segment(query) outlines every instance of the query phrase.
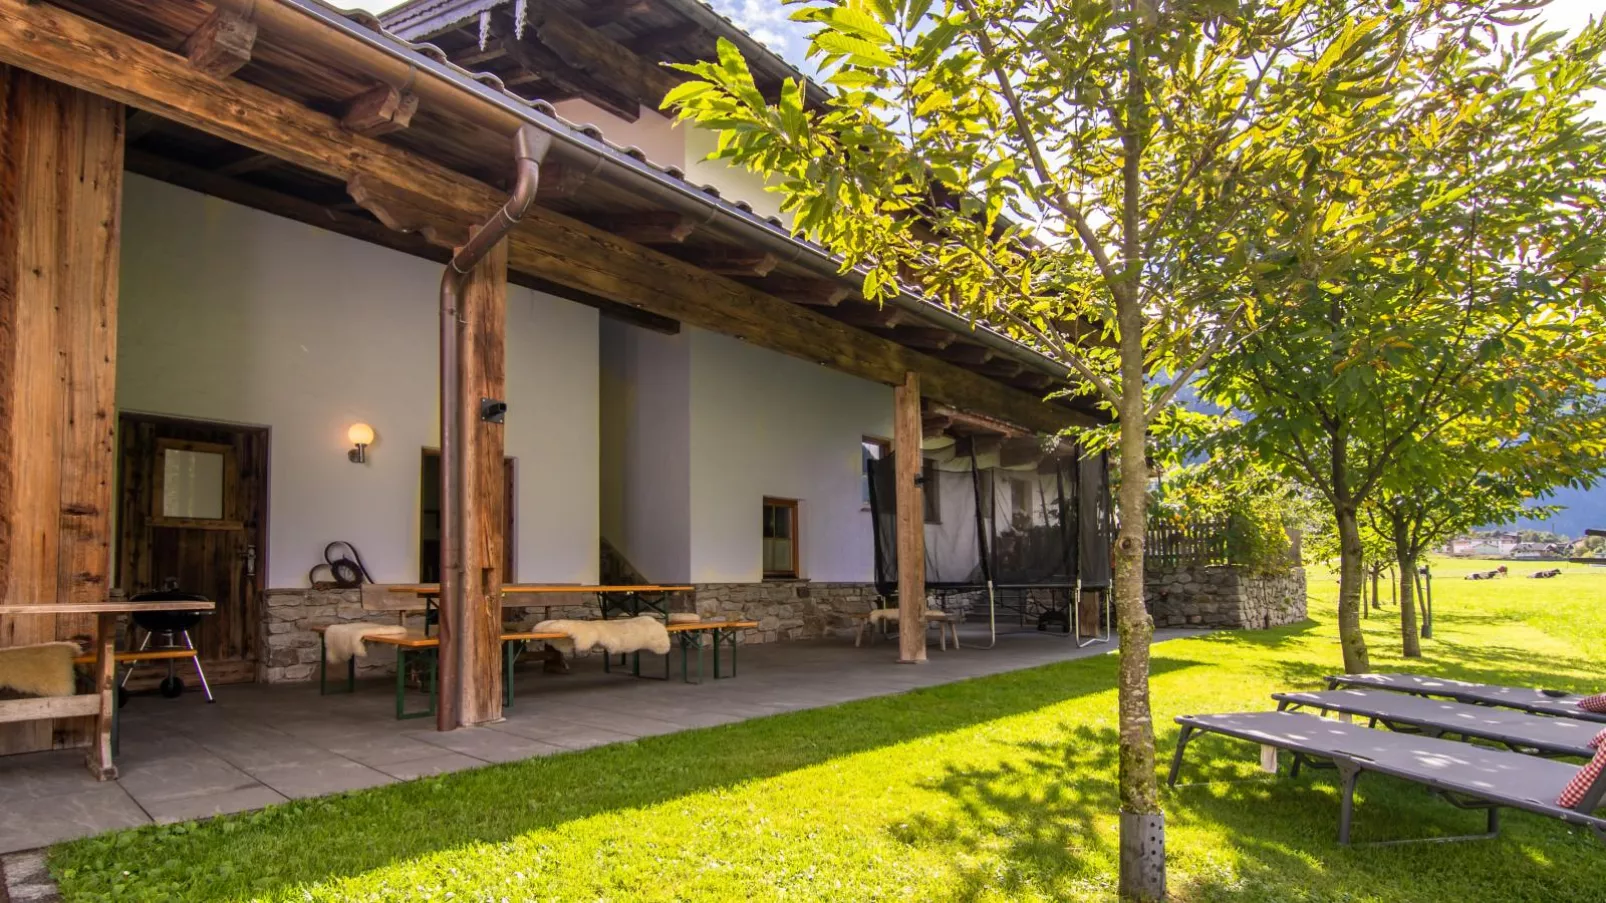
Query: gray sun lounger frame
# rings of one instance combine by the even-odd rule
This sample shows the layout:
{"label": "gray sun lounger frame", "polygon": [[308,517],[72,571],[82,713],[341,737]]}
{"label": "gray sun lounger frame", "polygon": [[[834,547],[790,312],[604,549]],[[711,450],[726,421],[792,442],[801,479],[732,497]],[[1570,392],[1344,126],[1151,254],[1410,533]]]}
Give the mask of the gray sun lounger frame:
{"label": "gray sun lounger frame", "polygon": [[1606,713],[1592,713],[1578,708],[1577,702],[1585,697],[1570,694],[1562,697],[1552,697],[1537,689],[1481,684],[1408,673],[1381,673],[1377,674],[1331,675],[1327,677],[1329,690],[1344,687],[1390,690],[1418,696],[1448,698],[1468,704],[1517,709],[1537,714],[1563,716],[1582,720],[1606,723]]}
{"label": "gray sun lounger frame", "polygon": [[[1182,728],[1168,777],[1168,785],[1175,788],[1187,746],[1200,732],[1217,734],[1286,751],[1295,757],[1290,777],[1297,777],[1301,764],[1336,769],[1340,775],[1341,801],[1338,838],[1340,845],[1350,845],[1356,783],[1363,773],[1383,774],[1424,786],[1457,808],[1487,810],[1487,830],[1483,834],[1373,842],[1369,846],[1493,838],[1499,831],[1499,808],[1517,809],[1588,827],[1600,841],[1606,842],[1606,820],[1592,815],[1606,796],[1606,772],[1596,779],[1576,808],[1566,809],[1553,802],[1578,769],[1577,765],[1443,739],[1383,731],[1305,713],[1284,712],[1256,712],[1231,714],[1177,716],[1175,720]],[[1520,775],[1529,782],[1530,793],[1467,776],[1459,777],[1441,764],[1431,768],[1412,766],[1417,757],[1443,761],[1460,761],[1467,771]]]}
{"label": "gray sun lounger frame", "polygon": [[1281,712],[1308,708],[1322,713],[1335,712],[1369,719],[1371,728],[1381,724],[1394,731],[1468,740],[1482,740],[1501,744],[1514,751],[1549,756],[1593,757],[1595,751],[1588,744],[1606,725],[1574,718],[1542,716],[1526,712],[1380,690],[1348,689],[1319,692],[1283,692],[1271,694]]}

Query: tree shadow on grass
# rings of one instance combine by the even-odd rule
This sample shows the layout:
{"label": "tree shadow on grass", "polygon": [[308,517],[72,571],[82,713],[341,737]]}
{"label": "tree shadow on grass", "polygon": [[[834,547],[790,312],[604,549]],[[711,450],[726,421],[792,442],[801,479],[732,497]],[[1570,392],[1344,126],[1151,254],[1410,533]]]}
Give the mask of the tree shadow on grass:
{"label": "tree shadow on grass", "polygon": [[[1049,739],[1007,744],[1013,754],[993,766],[978,768],[949,768],[929,785],[955,800],[955,814],[942,818],[921,813],[891,832],[896,840],[915,847],[961,848],[982,854],[967,856],[955,867],[946,900],[971,901],[1000,894],[1009,900],[1033,895],[1053,899],[1070,899],[1077,879],[1086,877],[1088,858],[1108,859],[1113,843],[1101,831],[1097,820],[1114,815],[1117,801],[1110,780],[1116,768],[1117,733],[1113,730],[1064,725]],[[1078,780],[1096,774],[1097,780]]]}
{"label": "tree shadow on grass", "polygon": [[[1115,656],[1099,656],[881,697],[439,776],[331,797],[299,801],[252,813],[219,817],[200,824],[143,828],[76,841],[54,849],[51,860],[69,900],[124,890],[122,899],[225,899],[293,896],[299,889],[468,845],[495,843],[609,811],[649,808],[680,797],[761,780],[835,759],[1030,712],[1114,689]],[[1153,659],[1153,673],[1160,674],[1209,663],[1162,656]],[[133,888],[125,872],[139,875]]]}

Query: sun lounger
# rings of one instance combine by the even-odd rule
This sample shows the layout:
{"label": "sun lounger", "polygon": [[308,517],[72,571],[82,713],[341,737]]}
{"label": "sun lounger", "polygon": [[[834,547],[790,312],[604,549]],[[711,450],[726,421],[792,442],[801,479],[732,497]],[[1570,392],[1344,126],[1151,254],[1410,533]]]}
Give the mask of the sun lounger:
{"label": "sun lounger", "polygon": [[1586,712],[1576,704],[1585,697],[1573,694],[1551,696],[1539,689],[1480,684],[1407,673],[1373,674],[1332,675],[1327,678],[1330,690],[1345,687],[1392,690],[1417,696],[1449,698],[1469,704],[1510,708],[1541,714],[1561,716],[1606,723],[1606,714]]}
{"label": "sun lounger", "polygon": [[1563,762],[1442,739],[1384,731],[1309,714],[1288,712],[1260,712],[1176,717],[1182,728],[1167,783],[1174,788],[1188,743],[1200,732],[1214,733],[1291,752],[1295,758],[1294,776],[1300,764],[1338,768],[1341,780],[1340,844],[1349,845],[1356,783],[1362,773],[1378,773],[1421,784],[1459,808],[1488,810],[1487,833],[1431,840],[1471,839],[1496,836],[1499,827],[1498,810],[1503,807],[1518,809],[1590,828],[1599,839],[1606,840],[1606,820],[1593,815],[1606,793],[1606,773],[1596,779],[1575,809],[1564,808],[1554,802],[1581,767]]}
{"label": "sun lounger", "polygon": [[1568,717],[1550,717],[1512,710],[1378,690],[1348,689],[1319,692],[1272,693],[1281,711],[1305,708],[1369,718],[1373,726],[1380,723],[1394,731],[1492,741],[1520,752],[1535,752],[1541,755],[1592,757],[1595,751],[1588,744],[1606,725]]}

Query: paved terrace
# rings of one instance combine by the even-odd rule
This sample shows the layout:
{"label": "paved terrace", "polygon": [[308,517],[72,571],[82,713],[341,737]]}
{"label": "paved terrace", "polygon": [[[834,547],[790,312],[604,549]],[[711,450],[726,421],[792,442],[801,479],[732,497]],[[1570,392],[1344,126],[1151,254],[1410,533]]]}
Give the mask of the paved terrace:
{"label": "paved terrace", "polygon": [[[316,684],[228,686],[217,688],[218,702],[209,706],[193,687],[175,701],[148,694],[132,698],[121,713],[120,781],[98,783],[85,772],[81,750],[0,757],[0,853],[33,848],[110,830],[256,809],[295,799],[369,787],[426,776],[888,694],[1109,652],[1113,646],[1101,643],[1079,649],[1066,638],[1029,631],[1001,636],[996,649],[932,650],[925,666],[897,666],[895,640],[858,648],[840,639],[743,647],[738,678],[694,684],[643,680],[603,672],[600,655],[578,659],[569,675],[543,674],[538,665],[522,666],[516,681],[516,703],[502,724],[444,733],[433,731],[431,719],[396,721],[393,716],[393,680],[360,681],[355,694],[320,697]],[[960,629],[966,643],[986,638],[971,626]],[[1156,641],[1198,631],[1159,630]],[[422,705],[422,695],[413,692],[408,704]]]}

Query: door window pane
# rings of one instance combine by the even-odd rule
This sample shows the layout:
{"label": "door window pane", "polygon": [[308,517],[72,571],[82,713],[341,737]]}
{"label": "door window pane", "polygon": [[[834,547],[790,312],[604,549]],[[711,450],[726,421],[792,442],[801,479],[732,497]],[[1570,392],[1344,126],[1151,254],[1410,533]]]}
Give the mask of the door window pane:
{"label": "door window pane", "polygon": [[162,517],[192,519],[221,519],[224,515],[225,456],[220,453],[168,448],[163,450]]}
{"label": "door window pane", "polygon": [[780,499],[766,499],[763,508],[762,558],[764,576],[790,578],[797,576],[797,501]]}

